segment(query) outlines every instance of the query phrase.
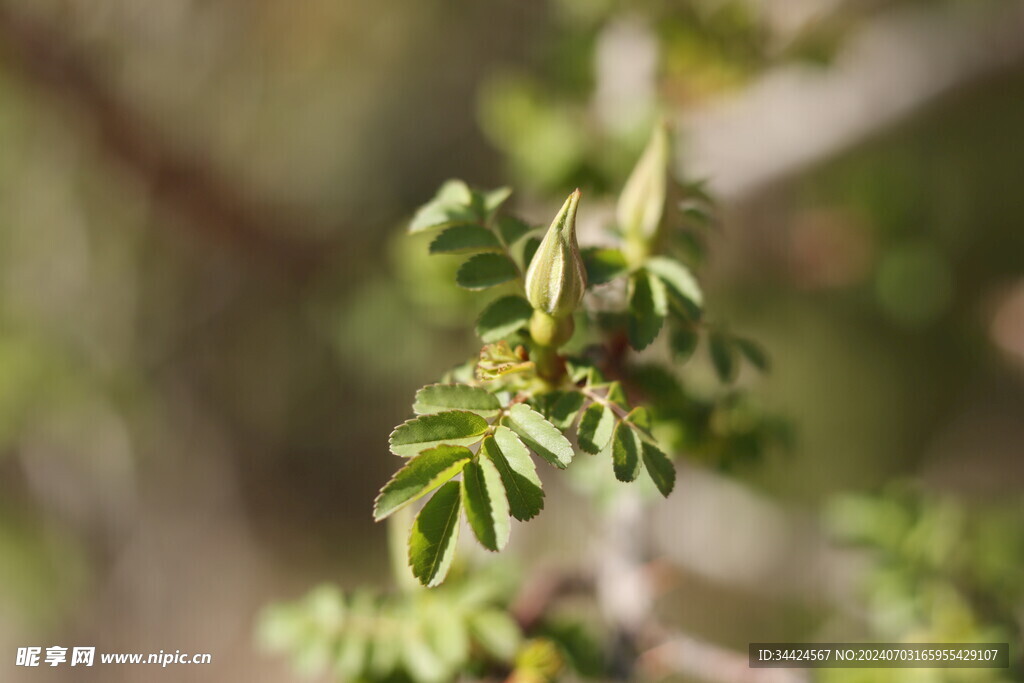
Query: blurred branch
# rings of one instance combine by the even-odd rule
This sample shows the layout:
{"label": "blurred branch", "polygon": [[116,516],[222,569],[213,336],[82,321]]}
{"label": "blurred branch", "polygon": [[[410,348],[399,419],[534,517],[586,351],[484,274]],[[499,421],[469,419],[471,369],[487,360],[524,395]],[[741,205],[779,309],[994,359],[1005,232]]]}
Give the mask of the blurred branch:
{"label": "blurred branch", "polygon": [[669,675],[682,675],[711,683],[809,683],[810,677],[803,671],[790,669],[750,668],[747,654],[726,649],[679,632],[671,634],[659,645],[643,653],[640,658],[639,666],[650,679],[659,679]]}
{"label": "blurred branch", "polygon": [[0,2],[0,53],[5,67],[38,88],[51,91],[72,107],[82,111],[94,122],[99,142],[108,155],[130,169],[145,182],[154,200],[165,208],[183,215],[205,233],[246,253],[283,266],[294,274],[305,273],[313,261],[320,258],[318,245],[285,236],[295,233],[300,220],[286,220],[256,199],[253,192],[237,186],[211,168],[210,160],[192,158],[182,152],[156,122],[148,120],[112,88],[73,46],[61,30],[14,8],[18,3]]}
{"label": "blurred branch", "polygon": [[836,548],[813,517],[798,514],[739,482],[684,460],[676,461],[678,477],[675,491],[671,497],[652,510],[651,540],[656,556],[666,558],[677,566],[716,583],[746,590],[761,596],[775,596],[807,602],[843,605],[851,602],[868,560],[860,551]]}
{"label": "blurred branch", "polygon": [[766,73],[738,95],[682,115],[678,126],[684,133],[678,155],[690,175],[707,176],[715,193],[733,201],[819,162],[889,126],[944,93],[1020,63],[1024,56],[1024,1],[951,4],[938,8],[926,6],[902,7],[882,12],[851,36],[828,69],[789,64]]}

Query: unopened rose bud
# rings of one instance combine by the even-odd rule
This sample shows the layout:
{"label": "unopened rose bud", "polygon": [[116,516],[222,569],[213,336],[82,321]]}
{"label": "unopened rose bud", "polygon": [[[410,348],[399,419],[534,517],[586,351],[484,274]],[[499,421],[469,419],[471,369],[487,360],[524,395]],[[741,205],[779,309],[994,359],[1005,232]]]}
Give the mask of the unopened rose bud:
{"label": "unopened rose bud", "polygon": [[581,195],[578,189],[570,195],[552,223],[533,257],[526,274],[525,287],[528,300],[535,309],[555,318],[563,318],[573,313],[582,300],[586,287],[586,272],[578,247],[575,222],[577,207]]}
{"label": "unopened rose bud", "polygon": [[658,239],[666,204],[668,174],[670,159],[670,141],[666,125],[662,122],[655,127],[650,140],[628,179],[620,196],[616,213],[618,225],[624,237],[624,249],[630,262],[637,266],[649,254]]}

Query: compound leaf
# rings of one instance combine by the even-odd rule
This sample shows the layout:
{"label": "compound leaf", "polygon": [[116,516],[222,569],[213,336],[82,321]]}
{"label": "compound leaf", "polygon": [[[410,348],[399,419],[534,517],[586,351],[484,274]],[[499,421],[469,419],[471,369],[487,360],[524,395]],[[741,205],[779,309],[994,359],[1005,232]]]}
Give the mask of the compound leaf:
{"label": "compound leaf", "polygon": [[[353,627],[344,629],[344,636],[338,646],[334,667],[336,673],[346,678],[356,678],[361,675],[367,663],[368,651],[370,645],[367,629]],[[349,611],[349,623],[354,624],[364,624],[376,618],[376,607],[373,595],[366,591],[359,591],[353,595]]]}
{"label": "compound leaf", "polygon": [[624,255],[619,249],[592,247],[581,250],[581,255],[586,269],[588,286],[603,284],[607,283],[624,274],[628,271],[628,266]]}
{"label": "compound leaf", "polygon": [[724,383],[731,383],[735,378],[738,370],[737,357],[737,348],[731,337],[722,332],[716,331],[709,334],[709,351],[713,367],[720,380]]}
{"label": "compound leaf", "polygon": [[671,460],[658,447],[646,441],[642,441],[642,458],[647,473],[663,496],[668,497],[674,488],[676,473]]}
{"label": "compound leaf", "polygon": [[645,271],[639,271],[630,278],[629,312],[627,330],[630,343],[635,350],[643,350],[657,337],[668,309],[666,289],[662,281]]}
{"label": "compound leaf", "polygon": [[566,468],[571,461],[574,454],[572,445],[559,430],[542,416],[525,404],[520,403],[515,405],[509,410],[505,419],[505,424],[518,434],[526,445],[532,450],[551,464],[561,469]]}
{"label": "compound leaf", "polygon": [[456,283],[463,288],[474,290],[480,290],[499,285],[514,279],[518,276],[519,272],[516,266],[507,256],[497,253],[482,253],[474,256],[469,259],[461,266],[456,275]]}
{"label": "compound leaf", "polygon": [[437,413],[452,410],[461,410],[475,413],[483,417],[492,417],[500,411],[501,406],[497,398],[492,394],[481,388],[462,384],[434,384],[423,387],[417,392],[413,408],[414,412],[420,415]]}
{"label": "compound leaf", "polygon": [[530,456],[527,448],[517,436],[506,426],[498,426],[493,437],[485,439],[481,447],[482,454],[493,462],[499,473],[505,489],[511,515],[521,521],[526,521],[537,515],[543,507],[544,495],[541,482],[536,472],[534,462]]}
{"label": "compound leaf", "polygon": [[508,336],[528,325],[533,309],[525,298],[519,296],[511,295],[499,298],[492,302],[483,310],[478,319],[476,326],[477,335],[485,342],[495,342]]}
{"label": "compound leaf", "polygon": [[584,412],[581,418],[577,434],[577,440],[580,448],[586,452],[593,454],[599,453],[607,444],[612,435],[615,425],[615,417],[613,412],[606,404],[594,402]]}
{"label": "compound leaf", "polygon": [[519,648],[522,638],[521,632],[517,624],[506,612],[495,609],[486,609],[472,614],[470,618],[470,628],[473,635],[482,648],[498,660],[508,662],[514,658]]}
{"label": "compound leaf", "polygon": [[480,218],[472,206],[473,200],[472,191],[462,180],[449,180],[443,184],[433,199],[418,210],[414,216],[408,229],[411,234],[435,228],[451,226],[456,223],[475,222]]}
{"label": "compound leaf", "polygon": [[612,440],[612,456],[614,472],[617,479],[626,482],[634,481],[640,473],[641,463],[640,457],[641,445],[641,439],[633,427],[627,422],[620,422],[615,428]]}
{"label": "compound leaf", "polygon": [[504,215],[498,217],[496,221],[498,231],[505,245],[510,246],[515,243],[533,228],[529,225],[521,220],[512,216]]}
{"label": "compound leaf", "polygon": [[536,406],[549,421],[558,429],[563,431],[569,428],[575,419],[585,401],[584,395],[578,391],[558,391],[545,394]]}
{"label": "compound leaf", "polygon": [[399,470],[383,488],[375,501],[374,517],[377,521],[381,520],[433,490],[459,473],[473,457],[473,453],[463,446],[442,445],[424,451],[410,460],[406,466]]}
{"label": "compound leaf", "polygon": [[409,564],[415,577],[425,586],[432,587],[441,583],[447,575],[454,557],[458,536],[461,503],[459,482],[449,481],[440,488],[426,504],[417,516],[411,531],[409,541]]}
{"label": "compound leaf", "polygon": [[673,358],[678,364],[687,361],[693,354],[699,341],[699,336],[697,330],[691,327],[677,326],[672,329],[669,340],[670,348],[672,352]]}
{"label": "compound leaf", "polygon": [[472,412],[455,410],[421,416],[407,421],[397,427],[390,436],[389,441],[392,453],[405,457],[410,457],[428,448],[442,444],[467,446],[478,441],[489,426],[484,418]]}
{"label": "compound leaf", "polygon": [[648,271],[656,275],[666,286],[674,301],[688,318],[696,319],[700,317],[703,295],[698,283],[688,268],[678,261],[662,256],[651,257],[644,266]]}
{"label": "compound leaf", "polygon": [[485,457],[474,460],[467,464],[463,470],[462,487],[462,502],[469,524],[480,543],[489,550],[496,551],[503,549],[510,536],[509,505],[500,474],[492,460]]}
{"label": "compound leaf", "polygon": [[489,230],[481,225],[465,223],[450,226],[438,235],[430,244],[429,249],[430,254],[461,253],[497,249],[501,246],[496,236]]}
{"label": "compound leaf", "polygon": [[763,372],[767,372],[770,366],[769,358],[761,345],[749,339],[738,337],[734,339],[734,343],[737,349],[754,367]]}

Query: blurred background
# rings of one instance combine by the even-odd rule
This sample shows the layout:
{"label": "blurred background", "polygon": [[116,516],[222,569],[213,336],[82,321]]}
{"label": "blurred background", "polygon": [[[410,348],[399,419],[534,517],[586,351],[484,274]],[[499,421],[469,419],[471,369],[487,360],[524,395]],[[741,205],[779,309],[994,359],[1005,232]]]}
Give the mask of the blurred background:
{"label": "blurred background", "polygon": [[[385,438],[408,414],[413,391],[478,350],[469,321],[485,302],[440,279],[455,264],[425,259],[425,243],[402,236],[407,217],[450,176],[484,187],[513,185],[515,209],[539,225],[577,185],[594,217],[605,216],[658,114],[677,127],[677,168],[707,182],[724,211],[703,276],[711,311],[762,342],[772,356],[772,373],[739,378],[759,404],[792,424],[792,444],[726,471],[678,453],[679,486],[651,520],[667,565],[662,618],[695,639],[742,653],[750,641],[993,638],[1019,645],[1024,605],[1024,5],[1013,0],[538,0],[365,2],[242,0],[1,0],[0,5],[0,648],[4,680],[69,680],[67,669],[14,667],[17,646],[94,645],[102,652],[212,652],[214,664],[141,673],[129,666],[74,670],[74,680],[285,681],[294,676],[284,663],[254,650],[254,617],[269,602],[296,597],[318,582],[385,587],[388,564],[384,529],[371,523],[372,499],[396,466]],[[563,562],[587,503],[554,484],[549,514],[516,531],[512,551],[535,562]],[[824,680],[891,680],[864,676],[839,671]],[[947,680],[1016,680],[968,672]]]}

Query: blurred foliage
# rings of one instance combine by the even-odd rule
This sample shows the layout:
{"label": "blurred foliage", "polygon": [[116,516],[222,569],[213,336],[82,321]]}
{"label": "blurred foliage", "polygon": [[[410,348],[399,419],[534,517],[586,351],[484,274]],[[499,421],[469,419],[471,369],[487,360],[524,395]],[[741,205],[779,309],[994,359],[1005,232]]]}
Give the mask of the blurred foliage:
{"label": "blurred foliage", "polygon": [[[209,675],[220,681],[254,676],[240,617],[282,587],[338,576],[338,585],[379,582],[383,563],[368,514],[371,487],[386,479],[382,434],[407,411],[412,386],[437,380],[439,368],[457,367],[443,381],[472,380],[480,343],[513,342],[489,356],[497,363],[526,341],[515,280],[483,295],[452,286],[466,254],[443,250],[435,235],[396,235],[395,225],[442,178],[457,174],[517,185],[515,213],[543,217],[550,198],[580,185],[595,211],[625,180],[659,114],[675,115],[739,92],[771,67],[798,60],[809,68],[827,68],[846,36],[865,15],[906,4],[921,9],[957,3],[980,13],[992,2],[822,3],[811,19],[791,26],[779,22],[792,3],[561,0],[458,5],[430,0],[381,5],[311,0],[299,12],[281,3],[4,3],[53,24],[55,32],[40,44],[96,70],[97,84],[151,119],[146,154],[182,153],[221,182],[222,191],[298,211],[279,235],[325,259],[296,278],[280,273],[277,253],[252,258],[246,235],[222,240],[222,233],[163,192],[180,181],[188,196],[190,178],[148,177],[119,156],[86,103],[20,65],[7,38],[0,47],[0,640],[24,646],[27,634],[74,635],[131,651],[143,631],[176,646],[183,638],[206,638],[223,666]],[[696,584],[678,567],[664,613],[733,646],[754,638],[763,628],[814,633],[821,622],[879,638],[1014,637],[1019,641],[1021,522],[1014,510],[994,510],[1001,494],[1018,501],[1023,336],[1011,302],[1022,291],[1024,194],[1017,187],[1023,158],[1012,141],[1024,114],[1020,70],[961,90],[932,110],[723,214],[694,182],[670,186],[674,230],[657,255],[669,255],[699,276],[711,309],[733,322],[689,315],[674,305],[656,340],[618,370],[651,411],[651,436],[677,456],[738,473],[775,497],[781,507],[826,502],[835,491],[874,487],[896,476],[928,481],[878,498],[835,504],[840,523],[879,563],[851,610],[773,593],[774,581],[764,581],[756,596],[727,583],[728,572]],[[365,645],[364,662],[373,658],[366,633],[330,616],[360,606],[377,629],[397,615],[415,627],[412,641],[450,586],[429,593],[317,590],[308,601],[282,606],[278,644],[302,662],[330,666],[346,632]],[[522,634],[513,656],[493,657],[471,636],[466,663],[526,680],[606,674],[598,614],[551,615]],[[634,279],[619,248],[585,250],[591,312],[576,317],[577,336],[565,349],[580,369],[600,361],[594,350],[615,329],[634,341],[645,331],[624,314],[632,300],[657,313],[659,278]],[[569,483],[601,505],[627,487],[603,458],[576,457]],[[979,493],[993,505],[965,504],[930,492],[934,481]],[[522,538],[538,556],[545,546],[561,547],[557,522]],[[434,676],[443,646],[410,657]],[[837,680],[888,680],[880,672],[834,672]],[[708,536],[728,536],[731,518],[706,520]],[[481,606],[507,614],[513,587]],[[601,245],[616,244],[616,218],[599,225]],[[520,263],[537,247],[537,224],[516,256]],[[916,682],[978,673],[916,672]],[[656,501],[655,485],[646,479],[631,485]],[[451,579],[452,596],[469,576],[457,566]],[[771,349],[772,375],[754,383]],[[794,452],[786,458],[763,458],[779,448]],[[411,677],[399,659],[392,675]],[[551,420],[557,407],[537,404]]]}
{"label": "blurred foliage", "polygon": [[[876,496],[852,495],[836,498],[827,514],[835,533],[844,542],[865,548],[871,552],[872,568],[864,582],[867,639],[877,642],[894,641],[934,643],[1007,642],[1015,645],[1021,642],[1020,612],[1024,604],[1024,513],[1019,504],[969,505],[953,497],[925,491],[918,486],[892,484],[886,494]],[[822,670],[822,681],[874,681],[900,683],[906,681],[969,682],[1020,680],[1024,667],[1019,650],[1012,646],[1010,671],[996,669],[846,670]]]}

